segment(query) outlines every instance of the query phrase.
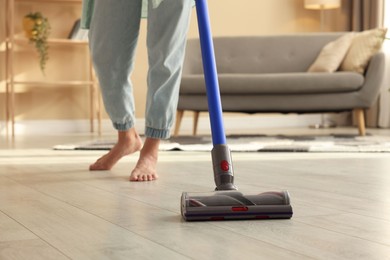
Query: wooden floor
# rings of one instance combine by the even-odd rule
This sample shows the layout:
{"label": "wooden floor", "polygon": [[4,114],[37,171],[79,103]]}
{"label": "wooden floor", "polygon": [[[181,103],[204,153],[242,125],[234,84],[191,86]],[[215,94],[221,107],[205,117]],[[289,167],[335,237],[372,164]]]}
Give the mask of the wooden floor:
{"label": "wooden floor", "polygon": [[[180,213],[180,196],[183,191],[212,191],[214,186],[209,153],[177,152],[161,152],[158,168],[160,180],[148,183],[134,183],[126,181],[130,171],[135,164],[138,154],[125,158],[110,172],[88,172],[88,165],[103,153],[90,151],[52,151],[51,145],[84,141],[93,137],[80,135],[76,136],[20,137],[13,143],[0,136],[0,259],[217,259],[365,259],[390,259],[390,153],[329,154],[317,153],[233,153],[237,187],[244,193],[258,193],[263,191],[286,189],[290,192],[294,214],[292,220],[236,221],[214,222],[183,222]],[[380,134],[390,135],[389,130],[381,130]]]}

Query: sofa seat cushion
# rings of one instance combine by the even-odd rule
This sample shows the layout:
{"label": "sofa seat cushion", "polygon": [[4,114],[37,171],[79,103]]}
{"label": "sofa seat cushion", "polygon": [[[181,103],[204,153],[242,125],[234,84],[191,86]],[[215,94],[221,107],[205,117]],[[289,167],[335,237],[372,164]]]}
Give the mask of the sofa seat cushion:
{"label": "sofa seat cushion", "polygon": [[[364,82],[364,76],[355,72],[316,73],[298,72],[296,73],[278,73],[256,74],[219,74],[219,82],[221,94],[231,95],[238,94],[242,95],[251,94],[310,94],[331,93],[352,92],[361,88]],[[181,85],[180,94],[206,94],[204,79],[202,74],[196,75],[183,75]]]}

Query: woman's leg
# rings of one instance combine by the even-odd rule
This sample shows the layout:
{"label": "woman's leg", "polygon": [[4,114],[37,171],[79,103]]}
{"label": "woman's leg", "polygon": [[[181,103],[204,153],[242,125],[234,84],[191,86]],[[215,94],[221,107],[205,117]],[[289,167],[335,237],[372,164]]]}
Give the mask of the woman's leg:
{"label": "woman's leg", "polygon": [[145,131],[146,141],[141,151],[139,160],[130,177],[131,181],[139,181],[152,180],[157,178],[156,167],[158,151],[160,140],[169,138],[171,128],[173,124],[176,112],[183,61],[192,5],[192,0],[165,0],[154,10],[149,0],[147,34],[147,42],[149,61],[148,84],[148,88],[146,110],[146,122]]}
{"label": "woman's leg", "polygon": [[108,170],[122,157],[140,150],[142,146],[142,142],[134,128],[135,119],[134,112],[134,101],[132,91],[132,84],[129,78],[133,68],[134,60],[134,55],[138,39],[141,15],[142,0],[117,0],[113,1],[101,0],[95,0],[94,10],[89,33],[90,48],[94,66],[100,84],[103,100],[106,110],[109,115],[114,127],[118,130],[118,142],[109,153],[103,156],[90,166],[90,170]]}

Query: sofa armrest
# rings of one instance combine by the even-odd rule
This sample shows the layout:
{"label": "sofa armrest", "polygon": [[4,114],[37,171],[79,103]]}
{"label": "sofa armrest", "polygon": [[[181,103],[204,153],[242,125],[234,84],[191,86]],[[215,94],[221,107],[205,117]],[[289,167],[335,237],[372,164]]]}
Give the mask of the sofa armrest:
{"label": "sofa armrest", "polygon": [[358,91],[359,98],[365,106],[364,108],[368,108],[372,106],[375,102],[380,92],[380,88],[384,77],[385,57],[384,52],[380,51],[372,57],[367,67],[365,74],[365,80],[363,85],[359,92]]}

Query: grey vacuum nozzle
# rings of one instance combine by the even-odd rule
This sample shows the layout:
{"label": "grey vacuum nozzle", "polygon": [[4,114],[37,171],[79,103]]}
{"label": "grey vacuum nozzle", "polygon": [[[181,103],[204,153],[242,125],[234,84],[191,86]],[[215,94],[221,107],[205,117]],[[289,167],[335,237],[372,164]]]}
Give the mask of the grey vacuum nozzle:
{"label": "grey vacuum nozzle", "polygon": [[251,195],[244,195],[237,191],[215,191],[217,192],[205,193],[183,193],[181,199],[181,213],[184,219],[189,221],[194,220],[218,220],[257,219],[286,219],[291,218],[293,214],[289,195],[287,191],[275,192],[267,192]]}
{"label": "grey vacuum nozzle", "polygon": [[222,145],[215,145],[211,151],[213,166],[214,178],[216,186],[216,190],[237,190],[237,188],[234,184],[234,177],[233,168],[230,150],[227,145],[220,144]]}

